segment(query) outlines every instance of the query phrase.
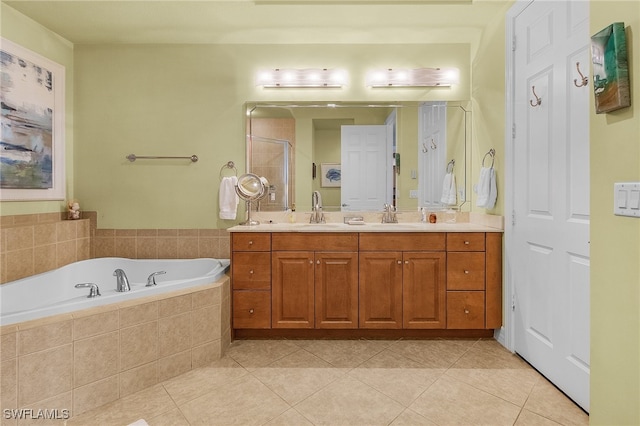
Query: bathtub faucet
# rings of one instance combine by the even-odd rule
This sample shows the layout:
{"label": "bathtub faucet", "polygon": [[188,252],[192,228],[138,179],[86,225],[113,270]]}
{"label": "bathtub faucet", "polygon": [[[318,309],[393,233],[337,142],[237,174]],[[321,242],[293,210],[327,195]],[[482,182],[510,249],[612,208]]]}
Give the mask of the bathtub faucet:
{"label": "bathtub faucet", "polygon": [[75,285],[75,288],[90,288],[90,292],[89,293],[88,298],[93,298],[99,296],[101,296],[98,285],[94,283],[81,283]]}
{"label": "bathtub faucet", "polygon": [[154,272],[148,276],[147,281],[146,287],[149,287],[157,285],[155,278],[156,275],[166,274],[166,271],[156,271],[158,272]]}
{"label": "bathtub faucet", "polygon": [[122,269],[116,269],[112,275],[116,276],[117,281],[116,290],[119,292],[126,292],[131,290],[129,282],[127,277],[125,273]]}

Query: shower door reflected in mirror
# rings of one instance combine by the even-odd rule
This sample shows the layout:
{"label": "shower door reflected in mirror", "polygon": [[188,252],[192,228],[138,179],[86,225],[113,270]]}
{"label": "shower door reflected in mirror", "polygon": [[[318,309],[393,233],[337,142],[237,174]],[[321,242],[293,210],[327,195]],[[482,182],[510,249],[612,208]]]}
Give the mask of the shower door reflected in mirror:
{"label": "shower door reflected in mirror", "polygon": [[256,136],[247,136],[247,146],[252,148],[248,151],[247,168],[254,174],[266,178],[269,183],[267,196],[253,205],[252,209],[259,211],[281,211],[291,208],[291,204],[293,188],[291,176],[293,156],[293,148],[290,141]]}

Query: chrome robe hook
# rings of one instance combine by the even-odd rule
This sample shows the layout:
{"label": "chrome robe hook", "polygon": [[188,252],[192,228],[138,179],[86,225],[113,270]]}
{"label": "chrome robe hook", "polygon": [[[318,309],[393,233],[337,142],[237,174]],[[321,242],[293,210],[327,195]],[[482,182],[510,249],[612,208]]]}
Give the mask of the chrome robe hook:
{"label": "chrome robe hook", "polygon": [[532,92],[536,99],[536,101],[530,100],[530,104],[532,107],[536,107],[542,104],[542,99],[539,97],[538,96],[535,91],[535,86],[532,86]]}

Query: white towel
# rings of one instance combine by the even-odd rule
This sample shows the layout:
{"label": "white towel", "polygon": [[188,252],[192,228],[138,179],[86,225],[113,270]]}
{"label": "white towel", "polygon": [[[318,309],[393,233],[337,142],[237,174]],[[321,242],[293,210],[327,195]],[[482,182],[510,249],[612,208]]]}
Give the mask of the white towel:
{"label": "white towel", "polygon": [[455,205],[457,201],[457,188],[455,176],[453,173],[447,173],[443,181],[442,195],[440,200],[442,204],[449,205]]}
{"label": "white towel", "polygon": [[483,208],[490,209],[494,207],[497,199],[497,190],[495,172],[494,167],[489,168],[481,167],[479,180],[476,188],[477,198],[476,205]]}
{"label": "white towel", "polygon": [[239,198],[235,190],[235,187],[237,183],[237,176],[231,176],[229,177],[224,177],[220,183],[219,196],[219,206],[220,210],[219,215],[220,219],[225,219],[236,220],[237,208],[239,202]]}

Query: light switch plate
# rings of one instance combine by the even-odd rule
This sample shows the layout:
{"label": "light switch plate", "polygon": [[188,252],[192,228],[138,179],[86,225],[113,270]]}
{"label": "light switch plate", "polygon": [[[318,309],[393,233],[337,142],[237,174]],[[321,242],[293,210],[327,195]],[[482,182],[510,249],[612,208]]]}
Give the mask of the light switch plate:
{"label": "light switch plate", "polygon": [[614,183],[614,214],[619,216],[640,217],[640,182],[624,182],[620,183]]}
{"label": "light switch plate", "polygon": [[409,193],[409,198],[412,199],[418,198],[418,190],[410,190]]}

